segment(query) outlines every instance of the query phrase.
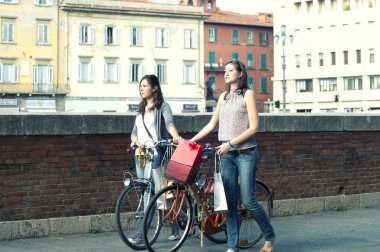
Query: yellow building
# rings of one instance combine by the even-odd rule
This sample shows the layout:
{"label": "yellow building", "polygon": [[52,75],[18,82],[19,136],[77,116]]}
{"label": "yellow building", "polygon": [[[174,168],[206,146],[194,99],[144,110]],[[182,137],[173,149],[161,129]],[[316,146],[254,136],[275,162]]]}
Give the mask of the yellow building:
{"label": "yellow building", "polygon": [[203,11],[203,7],[177,5],[177,0],[169,1],[162,5],[156,1],[139,1],[65,0],[60,4],[63,12],[61,21],[63,32],[67,34],[67,44],[63,45],[67,68],[61,66],[67,74],[66,78],[71,88],[71,92],[65,98],[65,105],[66,111],[86,112],[91,111],[96,112],[111,111],[122,112],[135,110],[140,100],[138,84],[142,76],[146,74],[156,74],[160,80],[165,99],[171,106],[175,113],[189,111],[204,111],[205,105],[203,67],[203,34],[204,20],[209,17]]}
{"label": "yellow building", "polygon": [[59,31],[60,15],[57,0],[31,0],[27,1],[11,0],[0,0],[0,20],[1,24],[0,59],[0,108],[11,108],[30,111],[40,110],[59,111],[64,109],[61,105],[63,96],[69,92],[68,85],[63,81],[62,74],[60,70],[60,62],[62,59],[58,44],[62,35]]}

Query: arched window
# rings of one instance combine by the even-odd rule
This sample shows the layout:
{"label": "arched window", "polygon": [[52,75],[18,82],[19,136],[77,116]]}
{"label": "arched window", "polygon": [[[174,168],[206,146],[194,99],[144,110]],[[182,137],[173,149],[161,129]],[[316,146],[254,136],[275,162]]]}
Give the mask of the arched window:
{"label": "arched window", "polygon": [[193,5],[193,1],[191,0],[190,0],[187,2],[189,3],[187,4],[192,6]]}

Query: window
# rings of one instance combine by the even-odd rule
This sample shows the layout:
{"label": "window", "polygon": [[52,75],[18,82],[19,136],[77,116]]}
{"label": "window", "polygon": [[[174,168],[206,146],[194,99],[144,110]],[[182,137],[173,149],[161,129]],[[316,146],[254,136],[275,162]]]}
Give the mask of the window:
{"label": "window", "polygon": [[259,34],[260,46],[268,46],[269,43],[268,38],[268,33],[266,32],[260,32]]}
{"label": "window", "polygon": [[323,66],[324,64],[323,53],[319,53],[319,66]]}
{"label": "window", "polygon": [[237,29],[232,29],[232,43],[237,44],[239,43],[239,30]]}
{"label": "window", "polygon": [[94,44],[94,35],[93,28],[91,25],[85,24],[81,24],[79,28],[79,44]]}
{"label": "window", "polygon": [[208,95],[209,98],[214,98],[213,95],[213,93],[217,91],[216,88],[216,76],[208,76],[208,81],[209,81],[208,85],[209,85],[208,87],[212,90],[209,90]]}
{"label": "window", "polygon": [[267,54],[263,54],[265,53],[261,54],[261,59],[260,57],[261,61],[261,69],[267,69]]}
{"label": "window", "polygon": [[348,63],[348,51],[343,51],[344,64],[347,65]]}
{"label": "window", "polygon": [[208,0],[207,9],[210,10],[212,9],[212,0]]}
{"label": "window", "polygon": [[132,61],[130,65],[129,66],[129,77],[128,81],[131,83],[137,83],[140,81],[144,74],[144,68],[141,62],[141,61],[136,60],[138,61]]}
{"label": "window", "polygon": [[217,29],[214,27],[209,27],[208,30],[208,41],[211,42],[217,42]]}
{"label": "window", "polygon": [[9,19],[2,19],[2,42],[5,43],[15,43],[15,25],[13,20]]}
{"label": "window", "polygon": [[252,76],[248,76],[248,85],[250,89],[254,90],[254,78]]}
{"label": "window", "polygon": [[337,89],[337,78],[323,78],[319,80],[320,82],[320,90],[321,92],[330,91],[336,91]]}
{"label": "window", "polygon": [[247,42],[246,40],[247,45],[253,45],[254,43],[254,32],[252,31],[247,31]]}
{"label": "window", "polygon": [[336,12],[337,10],[337,0],[331,0],[330,4],[331,10],[332,12]]}
{"label": "window", "polygon": [[356,50],[356,62],[357,64],[361,64],[361,50]]}
{"label": "window", "polygon": [[209,68],[212,69],[213,69],[218,66],[216,62],[215,64],[215,60],[216,56],[214,51],[209,51],[208,55],[209,63],[208,61],[209,65]]}
{"label": "window", "polygon": [[295,62],[296,68],[300,68],[300,55],[295,55]]}
{"label": "window", "polygon": [[52,92],[53,90],[53,68],[51,65],[43,64],[38,64],[33,67],[33,92],[37,93],[46,92]]}
{"label": "window", "polygon": [[104,82],[108,83],[112,83],[119,82],[119,63],[118,65],[116,59],[107,59],[106,57],[105,61],[106,61],[104,65]]}
{"label": "window", "polygon": [[307,54],[307,65],[309,68],[312,67],[312,61],[311,54]]}
{"label": "window", "polygon": [[5,63],[7,64],[0,64],[0,83],[18,83],[18,65],[16,64],[11,64]]}
{"label": "window", "polygon": [[331,65],[334,66],[336,65],[336,53],[335,52],[331,52]]}
{"label": "window", "polygon": [[312,79],[305,79],[303,80],[297,80],[296,82],[296,86],[297,92],[312,92],[313,90],[313,83]]}
{"label": "window", "polygon": [[313,2],[311,1],[306,1],[306,10],[308,15],[310,15],[312,11]]}
{"label": "window", "polygon": [[267,77],[265,76],[261,76],[261,87],[260,92],[263,93],[268,93],[268,84]]}
{"label": "window", "polygon": [[79,59],[78,72],[78,82],[93,82],[94,78],[94,66],[92,62],[91,63],[91,58],[81,58]]}
{"label": "window", "polygon": [[254,66],[253,61],[253,54],[251,53],[247,53],[247,68],[249,69],[253,69]]}
{"label": "window", "polygon": [[48,6],[52,6],[53,2],[53,0],[35,0],[35,4],[38,5]]}
{"label": "window", "polygon": [[193,84],[197,83],[197,70],[195,65],[194,62],[184,62],[183,69],[183,83],[188,84]]}
{"label": "window", "polygon": [[155,67],[155,74],[158,78],[161,84],[162,83],[166,83],[166,63],[163,61],[159,62],[156,62]]}
{"label": "window", "polygon": [[350,0],[343,0],[343,10],[345,11],[349,11],[350,9]]}
{"label": "window", "polygon": [[38,24],[37,22],[37,44],[41,45],[45,45],[49,44],[49,29],[48,24],[43,22],[39,22]]}
{"label": "window", "polygon": [[301,11],[301,2],[295,2],[294,5],[295,15],[298,16],[300,15]]}
{"label": "window", "polygon": [[119,29],[115,27],[111,26],[106,26],[104,30],[104,44],[107,45],[118,45],[119,43]]}
{"label": "window", "polygon": [[369,8],[373,8],[376,7],[376,0],[368,0],[368,6]]}
{"label": "window", "polygon": [[320,14],[324,14],[325,8],[325,0],[318,0],[318,13]]}
{"label": "window", "polygon": [[369,62],[371,63],[375,63],[375,59],[374,50],[372,47],[370,50],[369,48]]}
{"label": "window", "polygon": [[141,28],[137,27],[132,27],[130,31],[130,45],[133,46],[141,46],[142,44],[142,37]]}
{"label": "window", "polygon": [[156,29],[156,47],[169,47],[169,30],[167,29],[158,28],[160,29]]}
{"label": "window", "polygon": [[380,89],[380,75],[376,75],[378,76],[370,76],[370,85],[371,89]]}
{"label": "window", "polygon": [[362,77],[348,77],[344,78],[344,89],[347,90],[362,90]]}
{"label": "window", "polygon": [[363,0],[356,0],[355,6],[356,4],[356,9],[360,9],[363,8]]}
{"label": "window", "polygon": [[185,30],[185,48],[197,48],[198,40],[197,36],[197,32],[193,30]]}
{"label": "window", "polygon": [[238,52],[233,52],[232,55],[232,60],[239,60],[239,56]]}

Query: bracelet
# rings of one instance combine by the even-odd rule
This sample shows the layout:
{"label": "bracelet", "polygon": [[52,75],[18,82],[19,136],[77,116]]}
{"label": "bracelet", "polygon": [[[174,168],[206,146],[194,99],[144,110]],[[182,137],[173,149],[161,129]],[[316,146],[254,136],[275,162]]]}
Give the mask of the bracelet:
{"label": "bracelet", "polygon": [[228,143],[231,148],[233,148],[233,146],[230,142],[229,140]]}

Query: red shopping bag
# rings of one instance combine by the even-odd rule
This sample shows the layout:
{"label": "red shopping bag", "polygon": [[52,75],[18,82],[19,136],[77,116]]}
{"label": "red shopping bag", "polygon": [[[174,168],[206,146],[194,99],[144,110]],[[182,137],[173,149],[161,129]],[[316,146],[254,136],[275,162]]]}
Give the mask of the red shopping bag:
{"label": "red shopping bag", "polygon": [[199,165],[203,147],[202,145],[199,145],[194,142],[191,142],[185,139],[181,139],[171,158],[167,164],[166,171],[165,169],[165,174],[167,178],[172,179],[176,181],[188,183],[193,183],[197,174],[199,170]]}

